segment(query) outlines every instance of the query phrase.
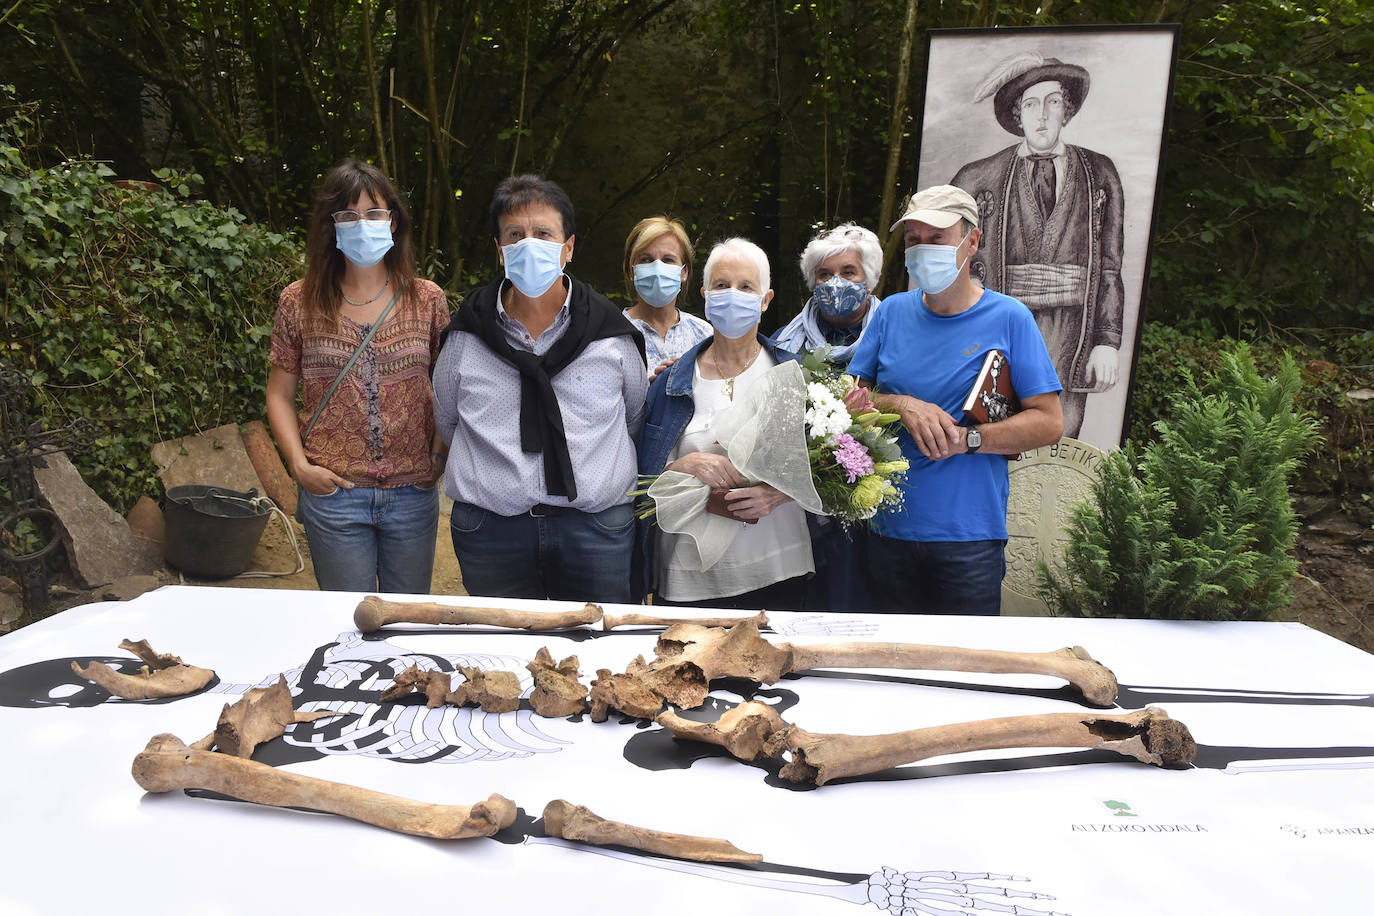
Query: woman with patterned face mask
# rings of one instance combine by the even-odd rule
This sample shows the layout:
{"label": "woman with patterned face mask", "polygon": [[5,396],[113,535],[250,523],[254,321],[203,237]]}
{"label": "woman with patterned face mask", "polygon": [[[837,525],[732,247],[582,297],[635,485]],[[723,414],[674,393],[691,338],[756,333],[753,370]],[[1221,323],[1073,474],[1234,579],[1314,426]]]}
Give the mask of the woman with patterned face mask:
{"label": "woman with patterned face mask", "polygon": [[623,268],[628,292],[635,298],[634,304],[622,312],[643,334],[646,347],[646,364],[652,376],[664,363],[675,359],[712,333],[711,324],[681,309],[692,273],[692,245],[684,226],[678,221],[661,216],[642,219],[632,230],[626,241]]}
{"label": "woman with patterned face mask", "polygon": [[[800,266],[811,295],[801,312],[775,336],[778,345],[801,354],[827,345],[829,360],[845,368],[861,336],[881,302],[872,292],[878,284],[883,252],[875,233],[850,222],[818,233],[809,241],[800,258]],[[807,515],[816,573],[805,585],[805,609],[860,612],[872,610],[863,557],[867,542],[867,528],[859,524],[847,532],[828,517]]]}
{"label": "woman with patterned face mask", "polygon": [[722,556],[707,569],[695,569],[686,535],[667,534],[648,522],[641,527],[637,555],[636,589],[641,595],[653,590],[656,603],[752,609],[800,609],[804,578],[814,571],[804,512],[792,499],[770,485],[749,483],[729,460],[713,429],[713,418],[748,393],[774,365],[795,357],[758,332],[759,320],[773,298],[767,256],[748,240],[734,238],[716,245],[705,263],[702,293],[713,334],[693,347],[653,381],[648,394],[646,421],[638,444],[639,474],[657,475],[668,469],[689,475],[711,489],[706,511],[738,522],[739,530]]}
{"label": "woman with patterned face mask", "polygon": [[776,344],[792,352],[803,353],[829,345],[829,360],[842,367],[847,364],[856,344],[881,302],[872,292],[877,287],[882,264],[882,249],[874,233],[851,222],[819,233],[808,243],[800,258],[801,270],[812,295],[798,315],[775,335]]}
{"label": "woman with patterned face mask", "polygon": [[329,172],[317,192],[308,233],[306,275],[281,293],[272,335],[266,401],[268,420],[287,467],[299,487],[299,508],[320,589],[428,594],[430,589],[438,518],[437,479],[444,469],[443,442],[435,433],[430,375],[439,353],[440,334],[450,318],[444,293],[436,284],[416,277],[408,212],[391,182],[376,167],[350,159]]}

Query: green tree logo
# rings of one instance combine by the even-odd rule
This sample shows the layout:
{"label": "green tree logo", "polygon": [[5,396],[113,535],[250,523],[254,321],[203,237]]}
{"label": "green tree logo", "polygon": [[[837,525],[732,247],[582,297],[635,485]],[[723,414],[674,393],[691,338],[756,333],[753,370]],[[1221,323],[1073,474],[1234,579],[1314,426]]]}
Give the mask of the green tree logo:
{"label": "green tree logo", "polygon": [[1131,806],[1127,803],[1115,800],[1107,800],[1102,803],[1108,809],[1114,812],[1114,816],[1121,817],[1133,817],[1138,816],[1131,810]]}

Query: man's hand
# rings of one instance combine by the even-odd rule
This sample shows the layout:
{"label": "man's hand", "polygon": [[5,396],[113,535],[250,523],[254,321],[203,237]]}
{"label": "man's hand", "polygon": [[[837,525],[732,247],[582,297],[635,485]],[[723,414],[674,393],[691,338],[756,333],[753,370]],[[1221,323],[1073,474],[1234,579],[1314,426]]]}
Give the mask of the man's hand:
{"label": "man's hand", "polygon": [[940,460],[963,451],[963,437],[962,430],[950,415],[938,406],[907,395],[881,394],[874,399],[876,403],[899,414],[904,425],[913,438],[917,447],[925,457],[931,460]]}
{"label": "man's hand", "polygon": [[328,495],[338,488],[352,489],[354,485],[326,468],[306,462],[292,470],[292,476],[301,487],[313,494],[319,496]]}
{"label": "man's hand", "polygon": [[1086,364],[1086,375],[1088,380],[1093,383],[1092,391],[1099,392],[1112,388],[1117,383],[1119,376],[1119,356],[1117,348],[1099,344],[1092,349]]}
{"label": "man's hand", "polygon": [[669,465],[665,469],[691,475],[712,489],[742,487],[746,481],[726,456],[705,452],[693,452],[683,456]]}
{"label": "man's hand", "polygon": [[755,521],[768,515],[778,506],[790,501],[792,499],[768,484],[761,484],[750,487],[730,490],[725,496],[726,504],[736,518],[745,521]]}

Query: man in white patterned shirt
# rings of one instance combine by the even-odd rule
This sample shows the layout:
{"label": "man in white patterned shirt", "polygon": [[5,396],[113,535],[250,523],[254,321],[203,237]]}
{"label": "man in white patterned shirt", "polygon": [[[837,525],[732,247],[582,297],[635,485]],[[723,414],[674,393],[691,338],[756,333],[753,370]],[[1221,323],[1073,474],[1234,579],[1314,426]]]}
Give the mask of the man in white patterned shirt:
{"label": "man in white patterned shirt", "polygon": [[563,272],[574,251],[575,216],[570,200],[558,185],[532,174],[508,178],[497,187],[491,206],[492,225],[504,276],[468,294],[450,325],[434,375],[436,427],[448,447],[444,489],[455,502],[450,530],[466,590],[473,595],[608,602],[628,602],[634,518],[629,494],[636,480],[635,438],[642,423],[647,383],[642,336],[604,296]]}

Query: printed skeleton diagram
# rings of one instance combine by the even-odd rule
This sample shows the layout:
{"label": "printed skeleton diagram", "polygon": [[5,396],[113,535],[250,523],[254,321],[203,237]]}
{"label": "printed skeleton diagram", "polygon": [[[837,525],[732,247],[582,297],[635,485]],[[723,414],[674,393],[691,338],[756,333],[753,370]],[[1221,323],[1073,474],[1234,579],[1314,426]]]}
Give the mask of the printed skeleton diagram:
{"label": "printed skeleton diagram", "polygon": [[[412,665],[451,672],[461,666],[513,671],[527,691],[533,685],[522,657],[482,654],[456,656],[409,652],[383,639],[365,639],[355,631],[345,631],[336,642],[318,647],[307,663],[284,674],[301,711],[332,710],[342,714],[321,723],[306,722],[290,727],[283,743],[320,754],[359,754],[412,762],[475,762],[555,752],[568,743],[539,729],[527,708],[493,717],[468,708],[427,709],[413,704],[378,706],[376,697],[403,671]],[[1049,911],[999,903],[986,898],[1041,900],[1054,898],[1001,884],[1028,880],[1014,875],[979,872],[929,871],[900,873],[885,867],[868,875],[826,872],[775,865],[748,870],[669,860],[620,850],[587,847],[544,835],[536,822],[506,830],[502,841],[553,845],[721,880],[872,904],[893,913],[956,913],[1005,912],[1047,916]],[[876,625],[812,616],[774,627],[781,635],[870,635]],[[772,695],[783,710],[796,701],[790,690],[757,691],[753,698]],[[1197,694],[1181,691],[1168,697],[1170,701],[1215,699],[1228,693],[1213,691]],[[215,683],[208,692],[245,694],[251,685]],[[829,878],[838,883],[826,885],[786,878],[791,872]],[[1370,706],[1371,697],[1331,697],[1328,701]],[[1135,701],[1158,696],[1143,689],[1125,687]],[[1295,696],[1285,702],[1322,701],[1317,695]],[[275,682],[277,675],[264,678],[257,686]]]}

